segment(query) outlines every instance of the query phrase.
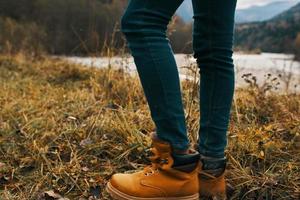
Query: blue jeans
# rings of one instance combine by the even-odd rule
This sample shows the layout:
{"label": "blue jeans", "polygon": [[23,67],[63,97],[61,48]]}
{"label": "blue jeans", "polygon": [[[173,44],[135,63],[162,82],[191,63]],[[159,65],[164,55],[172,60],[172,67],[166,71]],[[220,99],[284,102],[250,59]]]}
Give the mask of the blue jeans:
{"label": "blue jeans", "polygon": [[[174,149],[185,150],[189,147],[184,111],[180,87],[180,83],[178,71],[173,52],[166,34],[167,26],[173,15],[184,0],[129,0],[128,6],[121,19],[121,31],[125,35],[129,48],[134,59],[143,89],[151,112],[151,117],[155,124],[158,137],[163,140],[170,142]],[[233,35],[234,29],[234,19],[236,4],[236,0],[192,0],[194,13],[193,42],[194,57],[197,61],[199,67],[200,81],[200,105],[199,152],[205,156],[218,157],[224,157],[224,153],[227,143],[227,132],[234,89],[234,66],[232,56]]]}

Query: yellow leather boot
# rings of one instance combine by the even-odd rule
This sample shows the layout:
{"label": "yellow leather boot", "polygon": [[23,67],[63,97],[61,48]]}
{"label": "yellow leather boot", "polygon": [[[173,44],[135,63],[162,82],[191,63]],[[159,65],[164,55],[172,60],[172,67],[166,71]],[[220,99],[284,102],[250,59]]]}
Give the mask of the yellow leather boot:
{"label": "yellow leather boot", "polygon": [[226,158],[219,159],[215,159],[207,157],[202,156],[200,160],[201,166],[200,165],[199,180],[199,190],[200,200],[202,196],[203,197],[207,197],[211,198],[215,200],[225,200],[226,198],[226,182],[224,174],[225,174],[226,166]]}
{"label": "yellow leather boot", "polygon": [[152,140],[152,146],[151,151],[155,156],[150,157],[151,165],[147,166],[142,170],[131,174],[114,174],[107,185],[106,189],[113,198],[117,200],[198,200],[199,198],[198,176],[200,164],[199,161],[199,156],[198,154],[196,162],[177,166],[173,166],[174,161],[170,144],[153,137]]}

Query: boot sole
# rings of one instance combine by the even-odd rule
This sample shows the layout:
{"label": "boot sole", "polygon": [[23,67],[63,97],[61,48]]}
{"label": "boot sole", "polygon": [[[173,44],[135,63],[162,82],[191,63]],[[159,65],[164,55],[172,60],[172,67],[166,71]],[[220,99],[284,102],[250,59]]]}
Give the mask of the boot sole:
{"label": "boot sole", "polygon": [[120,191],[115,188],[108,182],[107,187],[106,185],[106,190],[110,195],[113,199],[118,200],[199,200],[199,195],[198,193],[190,196],[180,197],[163,197],[151,198],[147,198],[137,197],[131,196]]}
{"label": "boot sole", "polygon": [[208,199],[219,200],[227,200],[227,199],[226,195],[220,194],[222,195],[209,194],[203,193],[199,193],[199,196],[202,198]]}

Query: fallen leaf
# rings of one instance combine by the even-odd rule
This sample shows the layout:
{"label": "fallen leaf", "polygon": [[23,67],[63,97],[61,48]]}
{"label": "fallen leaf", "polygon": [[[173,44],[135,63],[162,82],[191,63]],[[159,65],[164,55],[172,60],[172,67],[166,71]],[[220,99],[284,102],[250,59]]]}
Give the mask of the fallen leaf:
{"label": "fallen leaf", "polygon": [[260,151],[260,156],[263,158],[265,155],[264,151]]}
{"label": "fallen leaf", "polygon": [[92,140],[89,138],[87,138],[85,139],[80,142],[80,146],[84,147],[88,145],[92,144]]}
{"label": "fallen leaf", "polygon": [[68,119],[73,120],[77,120],[77,118],[72,116],[68,116]]}
{"label": "fallen leaf", "polygon": [[0,169],[5,167],[5,164],[1,162],[0,163]]}
{"label": "fallen leaf", "polygon": [[57,199],[63,198],[62,197],[62,196],[56,193],[52,190],[44,192],[45,196],[51,197]]}
{"label": "fallen leaf", "polygon": [[300,135],[296,135],[294,139],[294,145],[296,148],[300,148]]}
{"label": "fallen leaf", "polygon": [[48,190],[50,191],[43,192],[39,197],[38,200],[70,200],[70,199],[62,197],[60,194],[56,193],[52,190]]}
{"label": "fallen leaf", "polygon": [[82,171],[86,172],[90,170],[88,169],[90,168],[84,167],[83,166]]}

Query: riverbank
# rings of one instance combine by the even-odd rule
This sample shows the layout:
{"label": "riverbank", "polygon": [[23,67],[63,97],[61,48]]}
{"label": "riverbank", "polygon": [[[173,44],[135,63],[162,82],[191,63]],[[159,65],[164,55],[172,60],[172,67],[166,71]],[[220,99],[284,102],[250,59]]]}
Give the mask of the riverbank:
{"label": "riverbank", "polygon": [[[256,84],[262,87],[268,87],[277,92],[282,93],[296,93],[300,94],[300,62],[295,61],[293,60],[294,56],[286,54],[265,53],[257,54],[247,54],[239,52],[235,52],[233,57],[235,66],[236,78],[236,88],[242,88],[247,86],[250,84]],[[122,56],[114,57],[61,57],[74,63],[101,68],[111,66],[123,69],[133,75],[137,75],[136,67],[134,62],[132,56],[127,54]],[[192,54],[176,54],[175,57],[181,80],[190,79],[188,80],[199,79],[199,73],[195,74],[196,71],[199,71],[196,65],[196,61]],[[248,83],[250,79],[252,83]]]}
{"label": "riverbank", "polygon": [[[103,200],[110,200],[104,190],[105,184],[112,174],[129,170],[136,170],[144,166],[146,151],[150,144],[147,134],[155,130],[138,77],[132,76],[123,69],[87,67],[60,59],[45,58],[38,60],[32,60],[21,56],[17,57],[0,56],[0,199],[25,199],[29,200],[56,199],[60,196],[71,199],[90,200],[94,195]],[[269,91],[267,92],[260,87],[237,88],[232,108],[230,124],[228,131],[228,148],[226,153],[229,160],[227,178],[233,189],[229,195],[232,199],[299,199],[300,195],[300,135],[300,95],[291,93],[282,95]],[[192,143],[196,141],[199,124],[199,103],[197,82],[183,79],[182,86],[183,97],[189,136]]]}

